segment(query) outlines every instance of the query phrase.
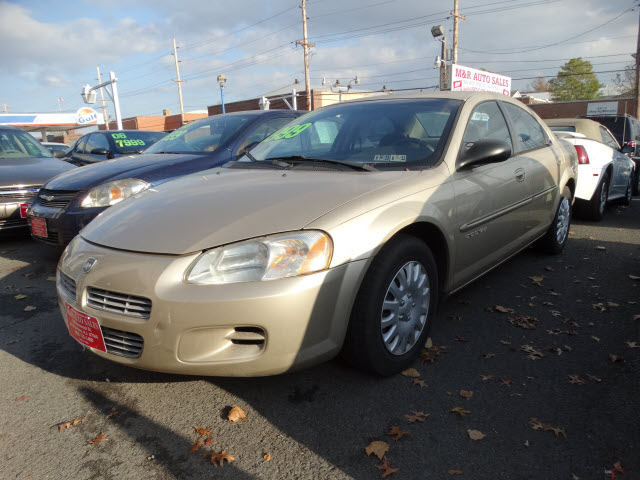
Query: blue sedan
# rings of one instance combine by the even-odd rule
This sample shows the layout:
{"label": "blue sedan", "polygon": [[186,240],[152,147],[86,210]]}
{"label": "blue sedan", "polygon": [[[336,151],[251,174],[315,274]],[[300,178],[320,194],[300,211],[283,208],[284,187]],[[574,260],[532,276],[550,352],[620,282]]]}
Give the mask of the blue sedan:
{"label": "blue sedan", "polygon": [[216,167],[242,156],[245,152],[304,112],[289,110],[268,110],[264,111],[247,111],[209,117],[187,124],[166,136],[146,150],[143,154],[128,156],[101,162],[57,176],[43,186],[28,212],[32,238],[47,243],[63,246],[69,243],[79,231],[105,209],[148,188],[182,176]]}

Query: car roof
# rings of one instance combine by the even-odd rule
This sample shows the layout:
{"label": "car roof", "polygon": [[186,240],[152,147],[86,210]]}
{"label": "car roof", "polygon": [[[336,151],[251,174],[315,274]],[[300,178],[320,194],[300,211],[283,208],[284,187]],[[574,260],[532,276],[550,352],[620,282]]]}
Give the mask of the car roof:
{"label": "car roof", "polygon": [[0,130],[19,131],[17,130],[22,131],[22,130],[16,127],[9,125],[0,125]]}
{"label": "car roof", "polygon": [[583,134],[588,138],[602,142],[602,136],[600,132],[600,128],[606,128],[601,124],[592,120],[580,118],[557,118],[555,119],[544,119],[543,121],[549,126],[557,127],[558,126],[570,126],[575,127],[576,132]]}
{"label": "car roof", "polygon": [[[289,109],[275,109],[273,110],[247,110],[216,114],[211,116],[232,115],[250,115],[255,116],[271,114],[276,114],[284,112],[294,113],[301,114],[307,113],[306,111]],[[202,118],[208,118],[207,116]]]}

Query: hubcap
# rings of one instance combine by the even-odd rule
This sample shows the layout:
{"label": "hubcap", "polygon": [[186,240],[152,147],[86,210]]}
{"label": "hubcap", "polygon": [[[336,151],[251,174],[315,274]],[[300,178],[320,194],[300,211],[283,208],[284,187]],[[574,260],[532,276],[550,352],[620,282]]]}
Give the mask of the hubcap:
{"label": "hubcap", "polygon": [[430,301],[430,287],[428,275],[423,265],[415,261],[407,263],[398,270],[388,287],[382,307],[381,316],[381,332],[383,341],[388,351],[394,355],[402,355],[408,352],[417,342],[426,324]]}
{"label": "hubcap", "polygon": [[604,183],[602,186],[600,198],[600,213],[603,213],[605,209],[608,196],[608,184]]}
{"label": "hubcap", "polygon": [[568,233],[569,228],[570,224],[570,203],[568,198],[563,197],[558,210],[557,227],[557,240],[558,244],[562,244],[565,240]]}

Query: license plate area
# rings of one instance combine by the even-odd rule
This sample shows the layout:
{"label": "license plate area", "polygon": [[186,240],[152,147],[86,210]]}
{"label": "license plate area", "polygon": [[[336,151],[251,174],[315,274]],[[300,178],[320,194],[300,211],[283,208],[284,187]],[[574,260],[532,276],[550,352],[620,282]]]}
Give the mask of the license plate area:
{"label": "license plate area", "polygon": [[31,230],[34,236],[38,236],[43,238],[47,238],[48,236],[46,221],[44,218],[40,218],[32,217],[31,220]]}
{"label": "license plate area", "polygon": [[68,328],[70,335],[82,344],[100,351],[106,352],[106,347],[99,323],[96,318],[79,311],[65,302],[65,306]]}

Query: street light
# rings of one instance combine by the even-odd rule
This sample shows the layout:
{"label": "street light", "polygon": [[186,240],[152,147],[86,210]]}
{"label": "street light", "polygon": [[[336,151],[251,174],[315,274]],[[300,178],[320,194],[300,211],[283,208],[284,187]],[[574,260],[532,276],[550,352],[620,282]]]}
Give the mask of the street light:
{"label": "street light", "polygon": [[447,65],[446,39],[444,27],[441,25],[431,27],[431,33],[434,39],[442,43],[442,51],[441,56],[437,57],[434,63],[434,68],[440,68],[440,80],[439,82],[441,91],[445,90],[449,90],[448,84]]}
{"label": "street light", "polygon": [[[339,79],[336,80],[335,84],[331,85],[330,86],[332,92],[335,93],[334,88],[337,88],[337,93],[339,93],[339,102],[342,102],[342,92],[349,92],[351,88],[352,81],[354,85],[360,85],[360,80],[356,74],[355,78],[351,79],[346,87],[340,85]],[[323,78],[323,84],[327,81]]]}
{"label": "street light", "polygon": [[223,93],[225,84],[227,80],[226,76],[223,74],[221,74],[217,76],[217,82],[219,83],[220,89],[221,101],[222,111],[223,115],[225,113],[224,95]]}

